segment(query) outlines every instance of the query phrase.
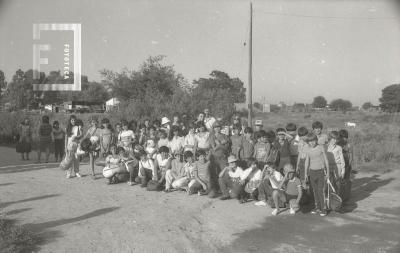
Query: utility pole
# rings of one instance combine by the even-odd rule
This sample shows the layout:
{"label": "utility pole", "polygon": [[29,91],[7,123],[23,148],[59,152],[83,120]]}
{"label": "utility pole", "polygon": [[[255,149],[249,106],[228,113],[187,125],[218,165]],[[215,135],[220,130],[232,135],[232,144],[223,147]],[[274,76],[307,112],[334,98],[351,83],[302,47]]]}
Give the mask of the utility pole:
{"label": "utility pole", "polygon": [[252,92],[252,21],[253,11],[252,4],[250,1],[250,20],[249,39],[249,61],[248,80],[248,97],[247,101],[248,105],[248,126],[252,127],[253,122],[252,121],[253,111]]}

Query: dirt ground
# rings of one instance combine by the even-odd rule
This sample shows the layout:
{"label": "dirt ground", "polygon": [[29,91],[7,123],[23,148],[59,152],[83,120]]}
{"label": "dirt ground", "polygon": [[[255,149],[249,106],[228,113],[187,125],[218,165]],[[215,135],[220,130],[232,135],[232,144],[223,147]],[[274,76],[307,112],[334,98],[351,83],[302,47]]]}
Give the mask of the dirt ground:
{"label": "dirt ground", "polygon": [[[161,192],[148,192],[138,186],[130,186],[126,184],[106,185],[105,179],[99,177],[101,168],[97,168],[99,180],[93,180],[89,177],[66,179],[56,164],[37,165],[27,161],[20,161],[13,148],[0,147],[0,211],[8,217],[17,220],[19,225],[26,225],[44,240],[31,251],[38,252],[286,252],[400,252],[400,205],[399,201],[400,185],[400,170],[399,165],[383,168],[369,167],[361,168],[353,181],[352,198],[344,214],[331,213],[328,217],[321,217],[306,213],[299,213],[294,216],[289,215],[287,210],[274,218],[269,207],[257,207],[251,202],[241,205],[235,200],[222,201],[194,195],[188,196],[182,192],[165,193]],[[88,167],[83,164],[81,171],[84,175],[88,173]]]}

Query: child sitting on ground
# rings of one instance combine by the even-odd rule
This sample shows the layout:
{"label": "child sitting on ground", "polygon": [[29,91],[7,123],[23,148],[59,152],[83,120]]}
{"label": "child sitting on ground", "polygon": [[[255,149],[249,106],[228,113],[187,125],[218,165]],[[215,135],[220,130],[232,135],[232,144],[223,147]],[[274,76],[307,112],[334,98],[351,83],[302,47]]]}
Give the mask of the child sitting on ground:
{"label": "child sitting on ground", "polygon": [[[185,174],[189,181],[190,182],[195,179],[195,175],[194,172],[195,168],[194,157],[193,153],[190,151],[186,151],[185,153],[184,151],[184,156],[186,163],[184,166]],[[193,193],[189,184],[186,190],[188,194],[189,195],[191,195]]]}
{"label": "child sitting on ground", "polygon": [[198,192],[199,195],[203,195],[208,194],[208,193],[210,189],[210,170],[209,172],[210,163],[209,159],[206,158],[206,153],[204,150],[200,150],[199,152],[198,150],[198,161],[195,162],[194,175],[195,178],[190,181],[188,187],[189,185],[189,191],[192,193]]}
{"label": "child sitting on ground", "polygon": [[294,214],[300,209],[300,202],[302,197],[302,193],[303,193],[300,180],[295,175],[295,170],[292,164],[286,164],[284,167],[284,174],[285,174],[283,182],[284,187],[285,191],[284,194],[282,191],[278,191],[280,201],[285,202],[289,207],[290,208],[289,213],[293,215]]}
{"label": "child sitting on ground", "polygon": [[174,159],[172,159],[170,169],[167,170],[165,174],[166,186],[164,193],[165,192],[169,192],[173,190],[171,189],[179,189],[187,186],[189,182],[185,172],[184,166],[185,164],[183,161],[183,154],[180,152],[176,152],[175,155]]}
{"label": "child sitting on ground", "polygon": [[156,169],[152,160],[148,158],[147,154],[144,150],[140,150],[139,153],[140,153],[139,170],[138,176],[135,180],[136,182],[141,184],[141,187],[147,187],[148,182],[151,180],[158,180],[157,173]]}
{"label": "child sitting on ground", "polygon": [[[276,165],[272,162],[267,162],[262,171],[261,182],[258,188],[258,193],[259,193],[258,197],[259,201],[254,204],[257,206],[266,206],[267,202],[271,204],[274,204],[270,199],[272,195],[273,190],[275,189],[279,189],[279,183],[282,181],[283,177],[281,173],[275,169]],[[278,211],[274,210],[273,215],[276,215]]]}
{"label": "child sitting on ground", "polygon": [[258,195],[258,188],[261,182],[262,176],[262,172],[258,165],[258,161],[254,158],[249,158],[248,162],[249,168],[246,169],[243,173],[242,177],[242,181],[245,185],[244,190],[246,195],[244,199],[246,202],[248,198],[255,200],[257,199]]}

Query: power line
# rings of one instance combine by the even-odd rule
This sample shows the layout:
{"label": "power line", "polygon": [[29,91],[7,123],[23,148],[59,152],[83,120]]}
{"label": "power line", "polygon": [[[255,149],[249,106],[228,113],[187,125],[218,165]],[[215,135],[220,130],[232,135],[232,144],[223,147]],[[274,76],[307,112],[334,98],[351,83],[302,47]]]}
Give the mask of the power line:
{"label": "power line", "polygon": [[292,13],[273,12],[269,11],[263,11],[257,10],[256,13],[258,12],[267,14],[271,15],[284,16],[296,17],[303,18],[310,18],[329,19],[333,19],[352,20],[394,20],[398,18],[396,17],[355,17],[335,16],[326,16],[308,15]]}

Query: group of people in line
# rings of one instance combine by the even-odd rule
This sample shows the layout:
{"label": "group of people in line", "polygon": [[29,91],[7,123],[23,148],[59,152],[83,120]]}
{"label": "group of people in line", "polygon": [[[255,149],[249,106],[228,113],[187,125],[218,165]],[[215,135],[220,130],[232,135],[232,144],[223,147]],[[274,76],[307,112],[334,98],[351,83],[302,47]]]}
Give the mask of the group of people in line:
{"label": "group of people in line", "polygon": [[[326,181],[330,180],[343,199],[348,198],[341,189],[343,182],[349,182],[353,157],[347,129],[331,131],[327,134],[323,133],[323,124],[318,121],[313,122],[310,131],[306,126],[297,127],[294,123],[272,130],[264,130],[262,120],[255,120],[254,128],[242,125],[240,116],[234,115],[231,122],[223,124],[222,120],[211,116],[209,110],[205,109],[196,119],[190,121],[186,115],[174,114],[171,122],[168,117],[151,121],[147,118],[141,122],[123,120],[112,126],[108,118],[103,118],[100,123],[95,117],[91,119],[87,131],[83,132],[83,122],[75,116],[71,115],[64,132],[60,127],[59,122],[55,121],[50,125],[48,116],[43,116],[38,132],[39,138],[38,162],[40,162],[42,150],[46,152],[46,163],[49,158],[49,146],[54,144],[56,162],[61,160],[60,168],[65,170],[66,178],[80,177],[79,164],[82,157],[89,156],[89,164],[92,178],[96,180],[95,167],[101,166],[108,185],[124,182],[131,186],[138,185],[151,191],[184,191],[188,194],[207,195],[212,198],[219,197],[222,201],[233,198],[243,203],[253,200],[256,206],[271,206],[273,215],[279,214],[283,208],[288,209],[291,214],[295,214],[304,205],[310,204],[314,206],[311,212],[325,217],[328,213],[325,197]],[[25,119],[20,128],[19,151],[23,159],[29,159],[30,141],[29,119]]]}

